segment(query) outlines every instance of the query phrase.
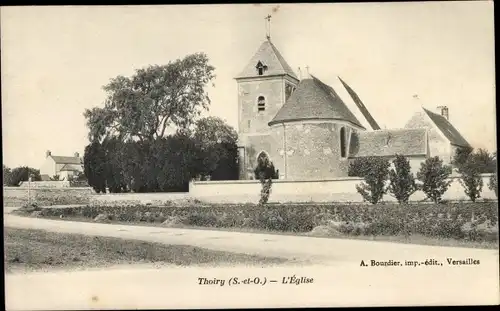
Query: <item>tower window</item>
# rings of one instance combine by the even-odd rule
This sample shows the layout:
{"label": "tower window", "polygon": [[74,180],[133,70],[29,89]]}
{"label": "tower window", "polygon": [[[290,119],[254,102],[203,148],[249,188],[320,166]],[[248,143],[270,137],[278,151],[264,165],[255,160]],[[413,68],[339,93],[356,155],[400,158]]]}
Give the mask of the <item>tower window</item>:
{"label": "tower window", "polygon": [[267,66],[265,65],[260,61],[259,61],[256,66],[257,71],[258,75],[263,75],[266,70],[267,70]]}
{"label": "tower window", "polygon": [[266,111],[265,110],[265,105],[266,105],[265,101],[265,97],[263,96],[259,96],[258,99],[258,112]]}
{"label": "tower window", "polygon": [[343,126],[340,130],[340,145],[341,157],[344,158],[346,157],[346,144],[345,129]]}

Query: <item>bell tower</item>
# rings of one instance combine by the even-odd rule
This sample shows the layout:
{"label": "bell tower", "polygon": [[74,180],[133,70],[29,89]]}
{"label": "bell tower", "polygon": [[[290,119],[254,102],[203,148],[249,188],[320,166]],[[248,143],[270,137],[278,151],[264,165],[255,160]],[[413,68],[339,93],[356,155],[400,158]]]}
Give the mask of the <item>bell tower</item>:
{"label": "bell tower", "polygon": [[240,151],[240,163],[245,162],[247,166],[251,166],[253,158],[252,153],[264,151],[272,155],[273,142],[270,137],[271,132],[268,124],[274,117],[298,84],[299,80],[291,68],[271,40],[270,31],[270,17],[269,14],[266,18],[266,37],[256,52],[241,72],[235,78],[238,89],[238,124]]}

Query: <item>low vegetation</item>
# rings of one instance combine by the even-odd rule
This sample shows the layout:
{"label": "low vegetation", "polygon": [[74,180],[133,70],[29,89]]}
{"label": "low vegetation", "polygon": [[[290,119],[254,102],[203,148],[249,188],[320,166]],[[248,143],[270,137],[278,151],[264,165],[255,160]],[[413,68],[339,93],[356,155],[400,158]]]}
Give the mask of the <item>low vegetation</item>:
{"label": "low vegetation", "polygon": [[191,246],[177,245],[169,245],[117,238],[57,233],[40,230],[5,228],[4,233],[5,266],[7,272],[12,272],[76,268],[97,268],[123,264],[143,263],[149,264],[195,265],[208,264],[212,265],[227,264],[275,264],[284,262],[284,259],[276,258],[268,258],[210,250]]}
{"label": "low vegetation", "polygon": [[63,208],[23,209],[15,213],[30,216],[93,221],[112,223],[153,224],[172,227],[191,227],[249,229],[287,233],[309,233],[321,227],[328,230],[330,236],[363,237],[371,239],[375,237],[390,237],[400,236],[407,239],[414,235],[435,239],[448,239],[470,243],[489,243],[496,246],[498,242],[498,209],[497,202],[478,202],[472,203],[428,204],[409,204],[404,207],[398,204],[357,205],[281,204],[258,205],[254,204],[234,205],[230,204],[212,205],[197,204],[182,206],[155,206],[151,205],[123,206],[88,206]]}

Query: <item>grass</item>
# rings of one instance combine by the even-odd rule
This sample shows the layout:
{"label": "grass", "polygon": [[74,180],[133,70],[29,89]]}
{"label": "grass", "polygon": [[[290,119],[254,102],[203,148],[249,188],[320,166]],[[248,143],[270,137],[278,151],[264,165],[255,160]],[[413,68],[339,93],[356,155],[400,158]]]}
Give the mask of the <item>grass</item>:
{"label": "grass", "polygon": [[233,265],[237,264],[250,265],[269,265],[283,263],[287,260],[280,258],[268,258],[243,254],[209,250],[197,247],[181,245],[170,245],[109,237],[89,236],[81,234],[73,234],[57,233],[40,230],[9,228],[4,228],[4,236],[5,268],[7,273],[17,272],[44,271],[59,269],[65,270],[72,269],[101,268],[124,264],[167,264],[180,266],[201,265]]}
{"label": "grass", "polygon": [[[388,235],[375,236],[357,235],[359,236],[336,233],[335,235],[313,234],[309,232],[288,232],[260,229],[252,228],[230,227],[207,227],[183,225],[177,225],[169,228],[201,230],[207,230],[229,232],[237,232],[263,234],[269,234],[291,236],[305,236],[321,238],[331,238],[374,241],[399,243],[410,244],[435,246],[454,247],[489,249],[498,249],[499,245],[498,241],[494,242],[460,240],[449,238],[438,238],[419,235],[412,235],[408,237],[398,235],[386,236]],[[109,224],[154,227],[165,227],[160,223],[154,222],[124,221],[112,220]],[[92,219],[84,217],[73,216],[64,218],[44,216],[43,218],[48,219],[64,221],[76,221],[93,223]]]}

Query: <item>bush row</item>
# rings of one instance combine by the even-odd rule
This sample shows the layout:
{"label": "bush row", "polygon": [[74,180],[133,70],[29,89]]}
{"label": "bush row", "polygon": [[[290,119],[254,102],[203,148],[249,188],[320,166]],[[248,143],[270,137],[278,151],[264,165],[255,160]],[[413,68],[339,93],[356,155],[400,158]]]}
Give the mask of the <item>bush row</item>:
{"label": "bush row", "polygon": [[[498,210],[496,202],[478,202],[476,203],[425,204],[413,204],[404,206],[396,204],[378,205],[316,205],[268,204],[261,206],[251,204],[237,205],[213,205],[171,206],[90,206],[59,208],[44,208],[41,212],[43,216],[83,217],[93,219],[100,214],[108,215],[111,220],[127,222],[157,222],[172,221],[180,225],[208,227],[224,227],[251,228],[287,232],[310,232],[315,226],[328,225],[342,233],[350,235],[406,235],[417,234],[432,237],[481,240],[497,240],[496,234],[498,226]],[[480,228],[491,231],[488,237],[479,234]]]}

